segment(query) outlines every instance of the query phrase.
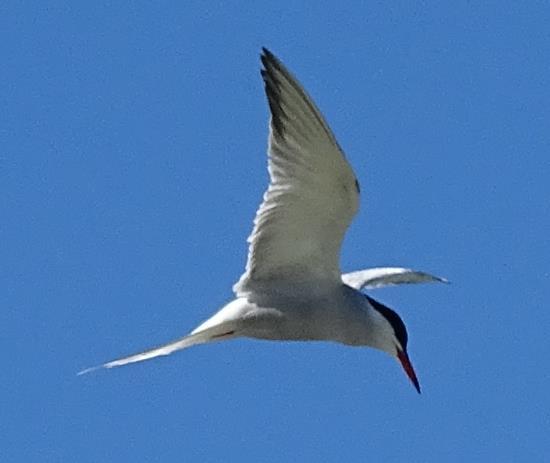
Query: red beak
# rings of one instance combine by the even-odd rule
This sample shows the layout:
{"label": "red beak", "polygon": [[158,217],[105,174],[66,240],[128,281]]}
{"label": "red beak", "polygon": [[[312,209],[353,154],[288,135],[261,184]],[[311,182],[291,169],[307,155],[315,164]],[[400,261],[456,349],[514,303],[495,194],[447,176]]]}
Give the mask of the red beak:
{"label": "red beak", "polygon": [[413,367],[411,363],[407,353],[404,351],[398,350],[397,356],[403,368],[419,394],[421,393],[419,382]]}

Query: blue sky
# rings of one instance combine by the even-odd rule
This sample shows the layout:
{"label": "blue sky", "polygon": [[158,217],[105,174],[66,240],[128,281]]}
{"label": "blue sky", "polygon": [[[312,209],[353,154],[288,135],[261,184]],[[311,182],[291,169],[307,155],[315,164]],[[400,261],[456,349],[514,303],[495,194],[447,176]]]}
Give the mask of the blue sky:
{"label": "blue sky", "polygon": [[[545,460],[550,450],[550,349],[548,344],[550,284],[550,32],[550,7],[547,2],[452,2],[383,2],[251,3],[247,6],[192,2],[90,2],[8,2],[1,5],[0,217],[0,318],[3,366],[0,443],[2,462],[195,461],[366,461],[407,462]],[[341,268],[349,271],[377,265],[406,265],[450,278],[453,284],[390,288],[370,293],[400,313],[409,329],[409,351],[424,391],[419,397],[395,361],[378,351],[320,343],[274,343],[244,340],[194,348],[156,361],[81,377],[74,375],[79,369],[179,337],[231,299],[231,287],[244,269],[247,234],[267,181],[266,165],[267,107],[259,74],[259,47],[268,46],[297,75],[323,111],[362,183],[362,207],[345,240]]]}

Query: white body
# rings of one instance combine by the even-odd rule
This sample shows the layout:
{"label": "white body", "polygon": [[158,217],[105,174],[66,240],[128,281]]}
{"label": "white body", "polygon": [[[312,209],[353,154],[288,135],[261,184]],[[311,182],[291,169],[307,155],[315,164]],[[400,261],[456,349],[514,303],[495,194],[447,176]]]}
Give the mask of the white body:
{"label": "white body", "polygon": [[371,310],[368,301],[361,292],[343,284],[333,288],[324,288],[307,286],[294,288],[296,292],[280,293],[254,293],[235,299],[224,307],[217,313],[194,330],[193,334],[200,333],[206,330],[214,330],[223,333],[234,332],[227,337],[243,336],[252,338],[272,340],[300,340],[305,341],[318,340],[333,341],[351,345],[364,345],[366,340],[376,348],[376,333],[379,326],[376,313]]}

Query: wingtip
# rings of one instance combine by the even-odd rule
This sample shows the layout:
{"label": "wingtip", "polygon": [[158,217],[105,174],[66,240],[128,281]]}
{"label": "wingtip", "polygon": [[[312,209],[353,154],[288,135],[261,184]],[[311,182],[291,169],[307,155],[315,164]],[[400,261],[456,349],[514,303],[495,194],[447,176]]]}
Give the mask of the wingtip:
{"label": "wingtip", "polygon": [[260,57],[262,64],[267,72],[271,68],[278,68],[282,66],[280,61],[267,47],[262,47]]}
{"label": "wingtip", "polygon": [[[423,272],[416,272],[419,274],[423,275],[426,279],[427,282],[431,282],[430,281],[439,283],[450,284],[450,282],[447,278],[437,276],[429,273]],[[415,272],[414,270],[410,270],[411,272]]]}
{"label": "wingtip", "polygon": [[263,46],[261,48],[261,57],[264,58],[270,58],[274,56],[273,54],[267,47]]}
{"label": "wingtip", "polygon": [[261,47],[260,59],[263,66],[266,67],[266,62],[271,54],[269,50],[265,47]]}
{"label": "wingtip", "polygon": [[266,81],[270,64],[273,63],[273,55],[267,48],[263,47],[261,49],[260,58],[262,66],[263,66],[260,71],[262,78],[267,85],[267,81]]}

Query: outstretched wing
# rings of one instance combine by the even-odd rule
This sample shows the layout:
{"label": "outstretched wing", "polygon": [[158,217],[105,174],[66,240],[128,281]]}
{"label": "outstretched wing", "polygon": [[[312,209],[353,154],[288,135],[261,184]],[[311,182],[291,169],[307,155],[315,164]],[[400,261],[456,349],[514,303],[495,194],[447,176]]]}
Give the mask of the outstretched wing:
{"label": "outstretched wing", "polygon": [[354,174],[335,138],[320,112],[300,84],[271,52],[263,48],[261,59],[264,67],[261,72],[271,114],[268,155],[268,167],[270,183],[255,217],[253,231],[249,238],[249,253],[245,272],[233,289],[238,295],[279,282],[340,281],[339,257],[342,240],[349,225],[358,208],[359,186]]}
{"label": "outstretched wing", "polygon": [[445,278],[435,276],[427,273],[405,268],[391,267],[385,267],[383,268],[374,268],[348,273],[342,275],[342,281],[346,284],[358,290],[378,288],[388,286],[402,284],[411,284],[431,282],[436,282],[449,283]]}

